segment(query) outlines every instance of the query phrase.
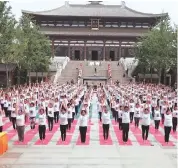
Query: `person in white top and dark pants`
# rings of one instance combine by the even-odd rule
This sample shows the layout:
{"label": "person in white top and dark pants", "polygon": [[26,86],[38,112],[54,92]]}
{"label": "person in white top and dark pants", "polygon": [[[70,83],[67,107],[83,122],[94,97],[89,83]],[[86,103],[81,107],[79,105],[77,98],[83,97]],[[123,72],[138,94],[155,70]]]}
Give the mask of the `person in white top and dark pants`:
{"label": "person in white top and dark pants", "polygon": [[173,116],[172,120],[173,126],[173,132],[176,133],[177,125],[178,117],[178,113],[177,106],[175,106],[172,114]]}
{"label": "person in white top and dark pants", "polygon": [[109,136],[109,129],[111,121],[110,116],[110,114],[107,109],[106,105],[104,105],[103,107],[102,105],[103,111],[102,118],[103,130],[103,134],[104,140],[107,140]]}
{"label": "person in white top and dark pants", "polygon": [[59,107],[60,107],[58,98],[55,99],[54,108],[54,119],[55,123],[58,123],[59,121]]}
{"label": "person in white top and dark pants", "polygon": [[160,110],[158,106],[157,106],[155,107],[154,108],[154,118],[155,126],[155,130],[159,130],[160,121],[161,119],[161,115]]}
{"label": "person in white top and dark pants", "polygon": [[70,103],[68,103],[67,106],[67,112],[68,122],[67,129],[70,130],[71,129],[72,117],[72,108]]}
{"label": "person in white top and dark pants", "polygon": [[30,123],[31,129],[35,129],[36,115],[36,110],[35,103],[33,102],[31,103],[30,104],[30,110],[29,108],[30,114],[29,112],[30,119]]}
{"label": "person in white top and dark pants", "polygon": [[61,137],[62,141],[65,141],[66,139],[66,133],[68,122],[68,116],[66,108],[62,105],[60,115],[60,125]]}
{"label": "person in white top and dark pants", "polygon": [[130,118],[129,107],[127,106],[125,106],[122,114],[122,138],[124,143],[126,143],[128,140],[129,128]]}
{"label": "person in white top and dark pants", "polygon": [[16,127],[17,131],[19,140],[19,142],[24,142],[24,138],[25,126],[25,117],[24,113],[20,110],[18,110],[16,120],[17,129]]}
{"label": "person in white top and dark pants", "polygon": [[172,114],[170,109],[168,108],[166,111],[165,115],[164,113],[164,125],[165,139],[165,143],[168,143],[169,142],[169,138],[172,126]]}
{"label": "person in white top and dark pants", "polygon": [[148,136],[150,123],[151,123],[150,112],[148,108],[145,108],[141,117],[142,118],[141,122],[142,128],[142,137],[143,141],[147,140]]}
{"label": "person in white top and dark pants", "polygon": [[39,132],[39,136],[41,141],[43,142],[45,140],[46,128],[46,116],[45,111],[42,107],[39,111],[39,129],[38,127]]}
{"label": "person in white top and dark pants", "polygon": [[88,120],[88,116],[85,114],[87,114],[86,110],[82,110],[81,113],[79,120],[79,127],[80,133],[81,143],[85,143],[86,139],[87,126]]}
{"label": "person in white top and dark pants", "polygon": [[2,110],[0,108],[0,134],[3,130],[3,120],[2,117],[3,119],[2,114]]}
{"label": "person in white top and dark pants", "polygon": [[47,108],[48,119],[48,123],[49,131],[52,131],[53,129],[54,113],[54,108],[53,103],[50,102]]}

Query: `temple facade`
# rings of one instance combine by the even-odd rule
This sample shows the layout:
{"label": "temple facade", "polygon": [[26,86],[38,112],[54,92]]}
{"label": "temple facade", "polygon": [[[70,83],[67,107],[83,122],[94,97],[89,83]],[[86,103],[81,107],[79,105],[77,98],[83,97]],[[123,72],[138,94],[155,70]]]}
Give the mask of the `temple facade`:
{"label": "temple facade", "polygon": [[121,2],[121,5],[105,5],[100,1],[89,1],[89,3],[85,5],[77,4],[70,4],[69,2],[65,2],[65,5],[55,9],[51,10],[38,12],[26,11],[22,11],[23,14],[27,14],[33,17],[33,18],[40,27],[40,31],[49,37],[51,41],[51,47],[53,56],[67,56],[74,60],[110,60],[115,61],[122,57],[133,57],[134,55],[133,49],[134,49],[136,40],[145,34],[153,27],[157,24],[161,18],[167,16],[167,13],[157,14],[152,14],[139,12],[127,7],[124,1]]}

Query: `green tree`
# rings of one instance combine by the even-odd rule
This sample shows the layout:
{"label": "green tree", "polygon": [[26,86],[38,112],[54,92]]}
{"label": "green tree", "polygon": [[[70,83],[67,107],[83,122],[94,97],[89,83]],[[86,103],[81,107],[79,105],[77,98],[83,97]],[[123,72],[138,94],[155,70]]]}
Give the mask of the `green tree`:
{"label": "green tree", "polygon": [[158,75],[159,79],[159,84],[161,81],[161,72],[164,71],[164,77],[166,77],[167,70],[168,70],[173,67],[174,63],[175,65],[176,54],[175,49],[176,51],[174,44],[176,43],[175,40],[175,35],[174,30],[171,25],[169,19],[170,18],[163,18],[160,23],[154,28],[145,36],[139,39],[139,43],[137,52],[136,53],[136,57],[142,65],[143,64],[148,69],[155,69]]}
{"label": "green tree", "polygon": [[31,79],[30,74],[31,71],[35,71],[38,69],[39,72],[40,70],[40,66],[43,70],[47,70],[49,66],[50,62],[50,60],[49,62],[51,54],[50,51],[50,43],[46,36],[40,33],[39,28],[32,22],[32,18],[31,18],[27,15],[23,15],[20,20],[19,25],[17,29],[17,40],[18,42],[16,46],[18,51],[18,52],[15,53],[18,55],[16,60],[19,70],[24,69],[26,69],[28,73],[29,79],[29,83],[31,83]]}
{"label": "green tree", "polygon": [[6,82],[7,88],[9,85],[9,68],[8,64],[12,63],[13,58],[14,60],[13,51],[13,45],[15,41],[15,27],[17,23],[13,15],[12,16],[11,8],[8,3],[9,2],[1,2],[0,0],[0,62],[4,64],[6,71]]}

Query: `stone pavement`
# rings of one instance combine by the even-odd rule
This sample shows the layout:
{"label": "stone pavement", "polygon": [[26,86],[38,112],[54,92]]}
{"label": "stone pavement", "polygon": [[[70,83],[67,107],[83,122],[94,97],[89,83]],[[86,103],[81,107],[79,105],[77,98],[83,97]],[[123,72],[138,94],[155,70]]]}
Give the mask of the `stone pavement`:
{"label": "stone pavement", "polygon": [[65,146],[61,145],[56,145],[56,140],[60,135],[59,130],[54,136],[51,142],[47,145],[40,146],[35,146],[34,143],[38,138],[37,134],[32,141],[28,145],[24,146],[13,145],[12,141],[8,144],[11,144],[7,153],[0,157],[0,168],[144,168],[177,168],[177,145],[173,147],[164,147],[157,143],[153,137],[149,136],[150,141],[155,145],[153,146],[140,146],[131,132],[129,136],[133,143],[133,146],[120,146],[118,142],[112,126],[110,131],[113,142],[113,145],[99,145],[99,137],[98,130],[99,132],[98,120],[96,110],[96,105],[94,102],[92,108],[91,128],[90,139],[90,144],[86,146],[79,146],[75,144],[79,134],[78,127],[76,127],[75,131],[72,137],[72,140],[70,144]]}

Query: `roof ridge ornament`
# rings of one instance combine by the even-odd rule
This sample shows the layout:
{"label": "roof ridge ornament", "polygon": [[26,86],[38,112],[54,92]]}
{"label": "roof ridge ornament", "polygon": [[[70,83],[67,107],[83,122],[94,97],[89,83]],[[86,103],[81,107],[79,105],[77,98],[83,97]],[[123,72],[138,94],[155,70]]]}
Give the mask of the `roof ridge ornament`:
{"label": "roof ridge ornament", "polygon": [[126,6],[126,5],[125,1],[121,1],[121,8],[125,8]]}
{"label": "roof ridge ornament", "polygon": [[104,1],[88,1],[90,4],[88,5],[100,5],[102,4],[100,3]]}
{"label": "roof ridge ornament", "polygon": [[65,6],[69,6],[69,1],[65,1]]}

